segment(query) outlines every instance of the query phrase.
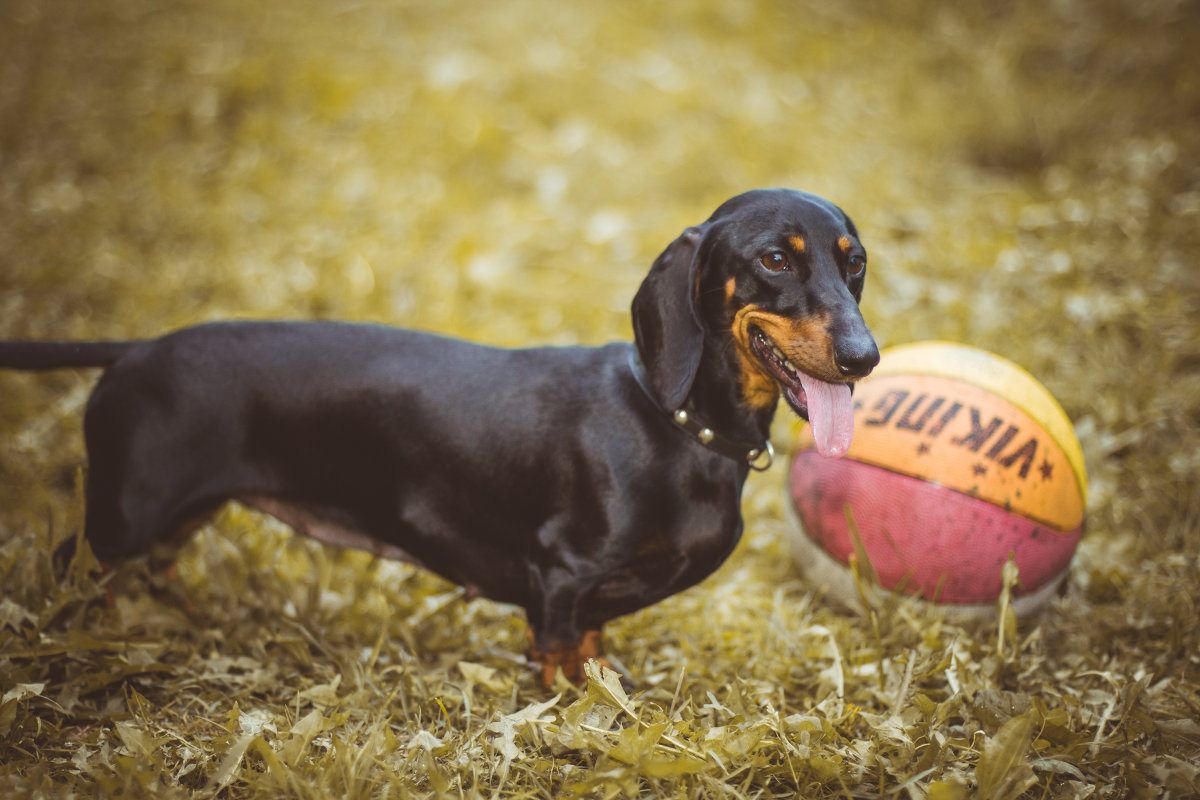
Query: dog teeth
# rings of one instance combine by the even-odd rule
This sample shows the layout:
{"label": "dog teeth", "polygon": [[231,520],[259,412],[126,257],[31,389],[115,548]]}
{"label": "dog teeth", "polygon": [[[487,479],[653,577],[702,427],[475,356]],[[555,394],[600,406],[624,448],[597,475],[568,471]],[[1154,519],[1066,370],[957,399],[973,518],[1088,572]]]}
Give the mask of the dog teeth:
{"label": "dog teeth", "polygon": [[[780,347],[770,342],[770,350],[773,355],[781,366],[795,375],[799,373],[798,369],[787,357]],[[763,338],[764,342],[769,342],[764,336]]]}

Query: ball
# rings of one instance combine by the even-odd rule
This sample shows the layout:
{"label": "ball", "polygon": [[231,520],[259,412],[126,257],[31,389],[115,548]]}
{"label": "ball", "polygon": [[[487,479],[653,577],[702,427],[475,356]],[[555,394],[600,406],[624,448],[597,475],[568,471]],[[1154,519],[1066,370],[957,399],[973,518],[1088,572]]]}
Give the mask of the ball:
{"label": "ball", "polygon": [[982,350],[951,342],[925,341],[885,350],[875,371],[854,389],[854,437],[843,459],[819,456],[807,427],[801,429],[789,467],[786,506],[793,521],[790,534],[798,562],[810,581],[826,586],[831,597],[855,607],[858,591],[849,565],[859,548],[869,559],[882,589],[921,597],[962,616],[992,613],[1002,590],[1002,569],[1011,558],[1019,570],[1013,605],[1018,615],[1036,612],[1053,597],[1067,573],[1084,525],[1087,480],[1082,452],[1070,421],[1054,397],[1030,374],[1008,360]]}

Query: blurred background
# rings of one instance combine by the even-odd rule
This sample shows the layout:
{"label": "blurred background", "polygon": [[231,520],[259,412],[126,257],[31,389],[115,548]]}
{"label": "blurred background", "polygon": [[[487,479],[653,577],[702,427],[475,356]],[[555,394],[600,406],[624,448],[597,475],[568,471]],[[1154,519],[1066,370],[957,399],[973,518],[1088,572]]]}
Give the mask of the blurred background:
{"label": "blurred background", "polygon": [[[944,337],[992,350],[1026,367],[1057,396],[1077,426],[1090,473],[1089,526],[1072,578],[1081,604],[1058,634],[1092,630],[1098,603],[1187,663],[1196,632],[1163,634],[1164,618],[1195,619],[1200,531],[1200,6],[1193,0],[1093,0],[851,3],[802,2],[391,2],[384,0],[7,0],[0,4],[0,337],[85,338],[147,337],[218,317],[372,319],[504,345],[594,343],[631,338],[628,303],[655,256],[686,226],[704,220],[720,202],[751,187],[790,186],[825,195],[855,219],[871,257],[863,313],[881,345]],[[83,454],[79,421],[95,372],[0,376],[0,545],[64,533],[79,513],[71,499]],[[748,549],[700,590],[744,604],[790,575],[778,558],[782,469],[753,478],[746,499]],[[625,659],[655,635],[714,637],[712,616],[673,617],[668,603],[612,633]],[[1084,655],[1103,647],[1085,637],[1072,645]],[[786,449],[788,413],[782,410],[778,442]],[[4,560],[10,587],[21,560]],[[237,546],[254,549],[255,524]]]}

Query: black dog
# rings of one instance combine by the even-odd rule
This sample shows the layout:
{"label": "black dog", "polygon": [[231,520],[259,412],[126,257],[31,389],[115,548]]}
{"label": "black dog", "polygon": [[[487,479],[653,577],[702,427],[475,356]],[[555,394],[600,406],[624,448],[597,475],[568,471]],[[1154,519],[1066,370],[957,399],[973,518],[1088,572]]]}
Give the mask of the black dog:
{"label": "black dog", "polygon": [[232,322],[201,325],[146,342],[1,342],[0,368],[108,367],[88,402],[84,429],[89,457],[85,534],[99,558],[120,560],[189,531],[227,500],[239,500],[321,540],[411,560],[488,597],[526,608],[534,657],[549,684],[557,667],[578,681],[585,659],[597,654],[602,624],[693,585],[716,570],[741,536],[740,493],[749,470],[770,465],[769,427],[780,393],[797,413],[810,419],[819,448],[831,456],[844,452],[851,434],[850,383],[870,373],[879,353],[858,309],[867,261],[855,227],[840,209],[817,196],[789,190],[759,190],[730,199],[702,224],[687,230],[657,258],[631,304],[636,345],[505,350],[386,326],[324,322]]}

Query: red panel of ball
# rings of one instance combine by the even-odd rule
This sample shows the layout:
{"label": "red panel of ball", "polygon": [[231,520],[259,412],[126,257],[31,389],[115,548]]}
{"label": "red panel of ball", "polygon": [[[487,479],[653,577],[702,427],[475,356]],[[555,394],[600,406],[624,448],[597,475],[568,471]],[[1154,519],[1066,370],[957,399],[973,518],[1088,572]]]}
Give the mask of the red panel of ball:
{"label": "red panel of ball", "polygon": [[933,483],[849,459],[827,459],[810,450],[795,454],[789,478],[791,501],[807,535],[834,558],[846,564],[855,550],[845,509],[849,508],[862,543],[884,588],[915,594],[947,604],[984,604],[994,602],[1001,590],[1001,569],[1012,553],[1020,573],[1017,595],[1032,593],[1056,578],[1067,568],[1082,531],[1058,531],[973,496]]}

